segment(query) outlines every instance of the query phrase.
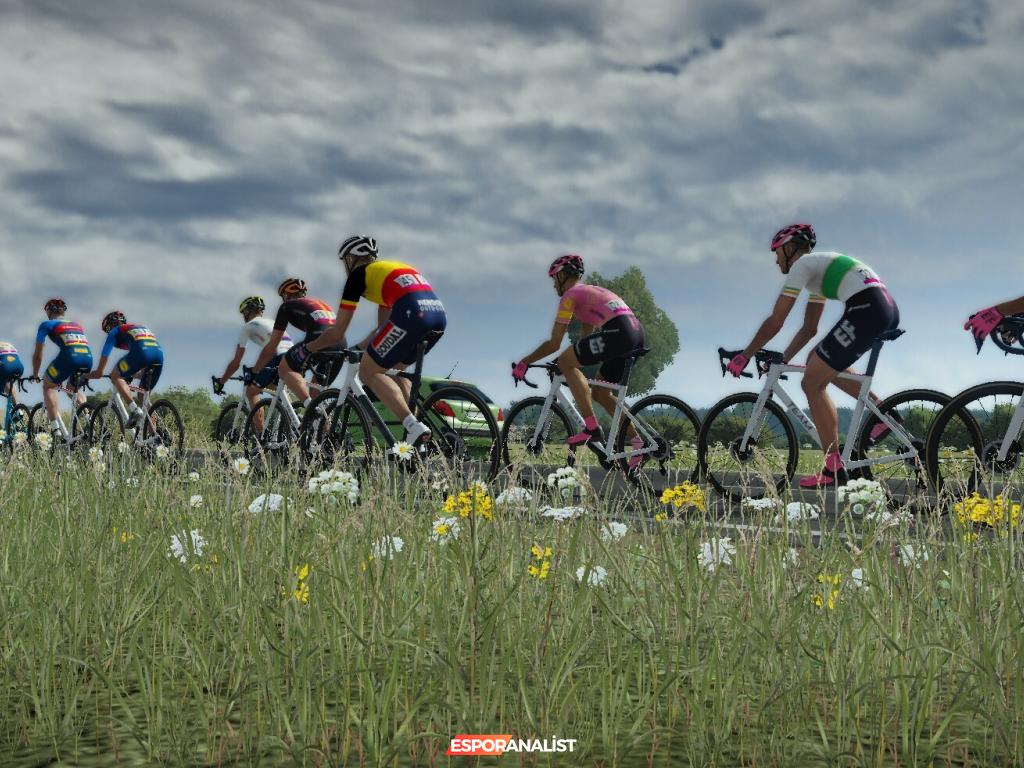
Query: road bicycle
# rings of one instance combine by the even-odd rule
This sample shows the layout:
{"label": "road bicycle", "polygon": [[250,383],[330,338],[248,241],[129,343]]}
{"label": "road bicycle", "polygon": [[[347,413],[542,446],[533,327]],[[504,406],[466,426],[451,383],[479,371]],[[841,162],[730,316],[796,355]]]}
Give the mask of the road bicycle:
{"label": "road bicycle", "polygon": [[117,440],[122,441],[139,452],[146,459],[157,458],[163,460],[180,458],[184,451],[184,426],[179,412],[175,405],[167,399],[152,401],[151,392],[147,385],[150,371],[147,367],[140,372],[140,386],[129,383],[129,388],[143,413],[141,420],[133,421],[128,409],[116,389],[105,403],[96,407],[89,424],[90,443],[106,450]]}
{"label": "road bicycle", "polygon": [[[248,412],[241,439],[246,456],[256,470],[272,470],[288,465],[291,459],[292,450],[296,445],[302,420],[300,414],[302,409],[293,405],[287,386],[280,378],[272,395],[262,399]],[[321,361],[326,353],[314,353],[310,360],[315,363]]]}
{"label": "road bicycle", "polygon": [[[25,378],[11,379],[6,390],[2,394],[6,400],[2,439],[0,441],[6,447],[12,449],[20,442],[29,440],[30,416],[30,410],[25,404],[15,403],[14,390],[15,386],[20,392],[25,392]],[[20,434],[25,435],[20,440],[16,437]]]}
{"label": "road bicycle", "polygon": [[[608,422],[603,424],[606,442],[592,440],[586,443],[590,453],[581,456],[567,442],[568,438],[584,429],[584,420],[566,387],[565,378],[555,362],[533,365],[528,368],[544,370],[551,383],[546,397],[528,397],[515,403],[506,414],[502,434],[502,454],[505,467],[511,471],[528,472],[527,482],[537,482],[538,476],[563,465],[587,468],[586,456],[590,456],[605,470],[616,468],[633,485],[647,491],[654,490],[649,471],[654,468],[663,483],[673,484],[697,478],[697,438],[701,423],[694,410],[679,398],[662,394],[653,394],[631,404],[626,402],[630,373],[637,359],[650,351],[641,348],[627,358],[621,384],[592,378],[587,380],[590,386],[606,388],[617,396],[617,404]],[[630,426],[642,440],[640,448],[629,444]],[[643,469],[630,470],[630,459],[641,457]],[[524,378],[524,384],[536,390],[537,385]]]}
{"label": "road bicycle", "polygon": [[[810,418],[792,400],[781,384],[793,373],[803,373],[804,366],[786,364],[780,352],[761,350],[755,356],[757,375],[766,379],[760,393],[746,392],[727,396],[714,405],[704,417],[698,441],[700,473],[719,493],[736,502],[746,498],[760,499],[769,494],[781,494],[790,484],[797,470],[800,446],[794,424],[802,428],[819,451],[813,472],[822,465],[821,440]],[[902,391],[876,404],[869,396],[874,373],[883,342],[896,340],[904,331],[895,329],[882,335],[872,346],[865,374],[842,372],[838,378],[859,383],[859,391],[840,455],[850,478],[879,479],[894,503],[924,498],[928,491],[928,477],[924,465],[926,431],[950,398],[939,391],[920,389]],[[718,348],[719,361],[724,376],[728,363],[738,352]]]}
{"label": "road bicycle", "polygon": [[[456,382],[440,385],[424,399],[420,392],[422,364],[426,349],[442,334],[432,332],[419,343],[413,369],[404,371],[389,371],[389,375],[408,380],[411,386],[408,405],[413,414],[431,429],[431,440],[416,453],[416,460],[404,465],[413,468],[427,466],[431,471],[460,476],[463,480],[476,479],[489,480],[496,474],[500,450],[500,430],[490,406],[473,390]],[[363,351],[355,347],[331,353],[343,362],[340,387],[327,390],[311,402],[303,421],[304,444],[312,462],[318,465],[338,466],[358,472],[380,459],[381,449],[391,450],[406,438],[404,427],[380,404],[375,404],[358,376],[358,367]]]}
{"label": "road bicycle", "polygon": [[[78,403],[77,398],[81,390],[91,390],[88,379],[89,370],[81,370],[75,372],[62,384],[57,387],[58,391],[66,395],[70,403],[71,423],[68,432],[70,439],[55,440],[51,450],[66,448],[69,452],[87,445],[89,441],[89,424],[93,409],[88,402]],[[40,402],[34,405],[29,414],[29,437],[34,442],[37,436],[43,434],[50,434],[49,421],[44,402]]]}
{"label": "road bicycle", "polygon": [[[992,381],[973,386],[956,395],[937,417],[927,437],[926,455],[928,467],[934,487],[941,496],[959,499],[977,490],[993,497],[1000,493],[1009,494],[1024,483],[1024,467],[1021,437],[1024,430],[1024,383],[1011,381]],[[1024,355],[1024,315],[1007,316],[988,336],[1006,355]]]}
{"label": "road bicycle", "polygon": [[[248,400],[245,396],[243,386],[243,395],[238,399],[224,404],[220,410],[214,428],[214,439],[222,445],[231,446],[238,444],[242,439],[245,432],[245,426],[252,409]],[[230,377],[229,381],[249,382],[255,370],[243,365],[243,375]],[[218,376],[211,376],[213,392],[217,395],[225,395],[224,391],[218,387]],[[292,400],[291,404],[296,413],[301,415],[302,403],[297,400]],[[262,392],[269,397],[273,397],[277,390],[263,387]]]}

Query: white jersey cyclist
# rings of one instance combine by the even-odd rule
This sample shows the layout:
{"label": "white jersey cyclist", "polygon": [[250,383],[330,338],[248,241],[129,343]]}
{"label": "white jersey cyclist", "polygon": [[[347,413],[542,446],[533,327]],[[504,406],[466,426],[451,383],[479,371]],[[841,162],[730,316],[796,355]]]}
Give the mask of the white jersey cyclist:
{"label": "white jersey cyclist", "polygon": [[838,252],[812,252],[801,257],[791,266],[786,277],[781,294],[795,299],[804,288],[810,293],[809,301],[819,303],[831,299],[847,302],[851,297],[870,287],[885,288],[884,284],[878,275],[868,266],[857,259]]}
{"label": "white jersey cyclist", "polygon": [[[252,319],[243,325],[237,344],[241,348],[245,348],[248,343],[254,343],[260,349],[266,346],[273,331],[274,322],[268,318],[260,316]],[[276,347],[275,356],[283,355],[295,344],[286,332]]]}

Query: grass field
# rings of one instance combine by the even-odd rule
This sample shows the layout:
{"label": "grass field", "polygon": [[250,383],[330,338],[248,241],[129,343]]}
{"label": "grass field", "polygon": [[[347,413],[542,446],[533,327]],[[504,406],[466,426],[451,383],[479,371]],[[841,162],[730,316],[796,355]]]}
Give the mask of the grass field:
{"label": "grass field", "polygon": [[[0,563],[0,762],[5,765],[283,764],[288,765],[469,765],[470,758],[443,756],[452,735],[470,733],[577,739],[574,754],[488,757],[480,765],[1012,765],[1024,763],[1024,676],[1019,532],[952,537],[940,521],[920,521],[913,539],[902,525],[867,532],[856,546],[828,532],[819,540],[798,524],[786,535],[757,529],[716,548],[723,508],[686,509],[676,518],[635,517],[617,503],[582,497],[586,516],[561,522],[541,515],[547,488],[524,509],[493,508],[481,493],[444,512],[444,496],[401,473],[365,479],[356,503],[331,504],[298,483],[262,480],[214,465],[193,480],[167,466],[54,467],[41,457],[6,460],[0,473],[3,542]],[[278,511],[249,512],[254,498],[270,491],[287,497]],[[453,516],[459,533],[438,534],[433,522]],[[180,558],[169,553],[173,535],[186,542]],[[613,520],[626,524],[622,537],[604,527]],[[770,512],[746,522],[772,524]],[[193,552],[193,529],[203,541]]]}

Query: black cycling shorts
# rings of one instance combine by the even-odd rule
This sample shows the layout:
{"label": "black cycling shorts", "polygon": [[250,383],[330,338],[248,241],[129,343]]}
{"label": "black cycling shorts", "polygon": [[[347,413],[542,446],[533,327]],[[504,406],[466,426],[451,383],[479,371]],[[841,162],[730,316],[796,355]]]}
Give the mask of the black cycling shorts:
{"label": "black cycling shorts", "polygon": [[[344,359],[340,356],[332,359],[317,358],[319,353],[311,353],[306,349],[307,345],[318,337],[320,333],[307,335],[301,344],[297,344],[290,348],[284,355],[285,360],[293,371],[304,373],[307,369],[311,369],[313,374],[313,381],[320,386],[326,386],[332,383],[339,373],[344,363]],[[329,352],[342,351],[347,345],[343,342],[337,345],[326,348],[320,352]]]}
{"label": "black cycling shorts", "polygon": [[866,352],[883,333],[897,328],[900,318],[898,308],[886,288],[872,287],[859,292],[847,300],[843,316],[816,347],[816,352],[833,370],[844,371]]}
{"label": "black cycling shorts", "polygon": [[633,315],[621,315],[611,319],[596,332],[580,339],[573,347],[577,358],[582,365],[589,366],[602,363],[597,376],[603,380],[621,384],[628,354],[645,346],[645,335],[643,327]]}

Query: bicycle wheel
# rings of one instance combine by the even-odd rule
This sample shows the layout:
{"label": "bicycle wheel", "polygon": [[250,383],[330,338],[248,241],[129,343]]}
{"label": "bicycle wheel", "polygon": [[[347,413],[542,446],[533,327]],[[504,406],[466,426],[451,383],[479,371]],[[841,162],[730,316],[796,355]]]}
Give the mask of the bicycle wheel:
{"label": "bicycle wheel", "polygon": [[[953,398],[937,416],[928,434],[926,448],[926,465],[935,489],[940,495],[940,500],[960,499],[975,491],[992,497],[1001,493],[1016,498],[1024,481],[1024,466],[1020,432],[1008,436],[1011,420],[1019,406],[1023,409],[1024,384],[1013,382],[990,382],[970,388]],[[999,460],[998,455],[1006,436],[1010,437],[1009,450],[1004,460]]]}
{"label": "bicycle wheel", "polygon": [[530,483],[559,467],[566,466],[569,457],[568,438],[573,434],[568,417],[557,402],[552,402],[543,428],[538,435],[537,425],[543,411],[545,399],[540,397],[529,397],[515,403],[506,413],[502,428],[501,449],[503,468],[510,472],[522,474]]}
{"label": "bicycle wheel", "polygon": [[[880,411],[897,422],[910,438],[917,455],[905,459],[875,463],[853,471],[864,478],[877,480],[886,490],[891,500],[898,503],[906,503],[915,497],[924,502],[930,490],[928,474],[925,465],[925,449],[928,432],[938,415],[951,399],[947,394],[927,389],[912,389],[895,394],[883,400],[878,406]],[[908,452],[908,447],[888,429],[872,441],[871,433],[881,422],[872,412],[866,412],[856,443],[858,456],[863,459],[878,459]]]}
{"label": "bicycle wheel", "polygon": [[91,443],[89,435],[89,428],[93,411],[94,409],[87,403],[83,403],[75,407],[71,422],[70,432],[72,439],[72,444],[76,450],[84,450],[88,448]]}
{"label": "bicycle wheel", "polygon": [[369,422],[358,402],[350,393],[342,403],[337,403],[338,391],[328,389],[314,400],[305,414],[300,432],[300,442],[311,464],[318,466],[339,467],[355,473],[367,466],[373,454],[375,443]]}
{"label": "bicycle wheel", "polygon": [[90,445],[99,447],[106,452],[116,443],[120,442],[123,438],[124,428],[113,406],[108,402],[94,409],[89,422],[88,433],[88,441]]}
{"label": "bicycle wheel", "polygon": [[42,434],[48,432],[47,423],[47,416],[44,404],[41,402],[36,404],[30,409],[29,416],[29,438],[32,442],[38,434]]}
{"label": "bicycle wheel", "polygon": [[427,450],[427,459],[440,461],[448,472],[457,473],[467,482],[474,479],[488,481],[496,475],[501,451],[501,441],[496,419],[489,405],[471,390],[455,385],[447,385],[439,388],[417,406],[417,418],[431,428],[432,438]]}
{"label": "bicycle wheel", "polygon": [[[250,412],[246,422],[242,439],[246,455],[255,469],[272,470],[286,466],[289,460],[291,446],[297,435],[282,405],[272,398],[264,398]],[[262,422],[262,430],[258,425]]]}
{"label": "bicycle wheel", "polygon": [[744,498],[762,499],[771,489],[781,494],[788,486],[796,470],[799,449],[795,431],[783,409],[772,400],[766,400],[761,418],[762,423],[744,449],[740,449],[742,438],[760,395],[754,393],[739,393],[725,398],[713,406],[704,418],[698,437],[698,459],[700,474],[721,494],[738,503]]}
{"label": "bicycle wheel", "polygon": [[[159,458],[178,459],[182,457],[184,452],[184,429],[181,417],[175,405],[167,400],[158,400],[151,405],[143,426],[143,443],[145,452]],[[165,449],[169,452],[163,456],[161,449]]]}
{"label": "bicycle wheel", "polygon": [[241,438],[244,430],[244,419],[240,418],[238,414],[241,402],[232,402],[222,407],[217,419],[214,430],[214,438],[216,442],[228,445],[237,444]]}
{"label": "bicycle wheel", "polygon": [[[634,422],[624,418],[615,441],[615,453],[622,453],[632,449],[629,439],[630,426],[641,431],[635,433],[645,441],[642,450],[650,450],[641,466],[650,481],[653,469],[661,476],[660,485],[675,485],[682,482],[695,480],[698,472],[697,444],[700,427],[700,421],[693,409],[683,401],[672,396],[655,394],[642,399],[629,407]],[[629,476],[629,463],[631,456],[619,460],[620,469]],[[646,432],[653,438],[653,443],[642,435]]]}

